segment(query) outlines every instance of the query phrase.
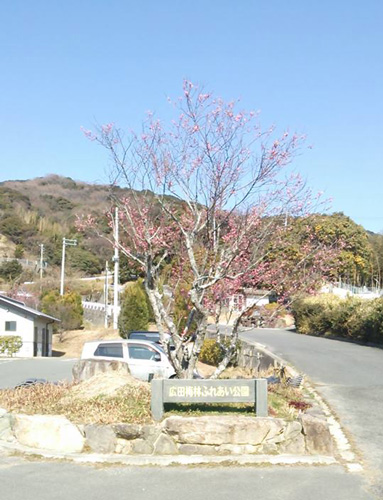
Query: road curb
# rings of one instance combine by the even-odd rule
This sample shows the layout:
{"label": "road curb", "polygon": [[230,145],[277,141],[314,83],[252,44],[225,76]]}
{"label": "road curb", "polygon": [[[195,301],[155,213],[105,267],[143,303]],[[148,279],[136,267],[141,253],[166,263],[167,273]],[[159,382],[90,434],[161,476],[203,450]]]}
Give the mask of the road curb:
{"label": "road curb", "polygon": [[66,460],[79,463],[98,464],[124,465],[129,466],[160,466],[183,465],[207,465],[211,464],[220,465],[281,465],[334,465],[338,463],[334,457],[318,455],[291,455],[287,454],[281,455],[210,455],[206,456],[202,455],[127,455],[84,453],[60,453],[47,450],[37,449],[27,447],[13,443],[0,443],[0,450],[8,454],[21,453],[26,456],[33,457],[40,457],[53,460]]}

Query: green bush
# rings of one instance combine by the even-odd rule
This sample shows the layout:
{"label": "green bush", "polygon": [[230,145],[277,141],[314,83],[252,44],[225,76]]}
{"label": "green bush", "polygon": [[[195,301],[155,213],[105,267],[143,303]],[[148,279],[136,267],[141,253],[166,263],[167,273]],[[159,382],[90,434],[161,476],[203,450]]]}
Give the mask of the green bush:
{"label": "green bush", "polygon": [[24,248],[22,244],[17,244],[15,248],[14,255],[15,259],[22,259],[24,255]]}
{"label": "green bush", "polygon": [[0,278],[1,278],[7,281],[12,281],[16,279],[22,274],[23,270],[22,265],[16,260],[11,260],[13,261],[8,261],[3,263],[0,267]]}
{"label": "green bush", "polygon": [[89,251],[79,247],[75,247],[68,255],[68,263],[72,268],[83,272],[87,275],[93,275],[100,274],[103,266],[99,258],[97,257]]}
{"label": "green bush", "polygon": [[23,344],[22,340],[20,336],[0,336],[0,354],[4,354],[11,357],[18,352],[21,348]]}
{"label": "green bush", "polygon": [[41,308],[44,313],[54,317],[60,319],[61,323],[56,328],[61,331],[78,329],[82,327],[83,319],[83,310],[81,296],[75,292],[68,292],[61,296],[57,290],[47,292],[42,298],[41,303]]}
{"label": "green bush", "polygon": [[206,339],[203,343],[198,359],[203,363],[214,366],[218,366],[222,360],[224,355],[224,351],[217,341],[213,339]]}
{"label": "green bush", "polygon": [[119,333],[122,338],[127,338],[129,333],[129,332],[137,330],[147,330],[149,321],[149,314],[146,294],[142,286],[142,282],[137,282],[127,287],[122,300],[120,313],[118,323]]}
{"label": "green bush", "polygon": [[[198,359],[200,361],[203,363],[214,366],[218,366],[223,359],[225,354],[225,348],[230,347],[231,339],[226,336],[221,345],[214,339],[205,339],[202,346]],[[236,349],[231,361],[230,364],[235,364],[236,362],[238,353],[241,345],[240,341],[237,341],[236,345]]]}
{"label": "green bush", "polygon": [[0,221],[0,233],[5,235],[12,241],[17,244],[22,244],[25,239],[31,236],[37,232],[34,227],[25,223],[19,216],[14,214],[8,213],[3,216]]}
{"label": "green bush", "polygon": [[318,334],[322,335],[327,333],[354,340],[365,342],[383,343],[383,299],[379,298],[372,300],[361,299],[356,297],[350,297],[343,299],[329,295],[321,295],[300,300],[293,303],[292,310],[295,320],[295,325],[298,332],[306,334]]}

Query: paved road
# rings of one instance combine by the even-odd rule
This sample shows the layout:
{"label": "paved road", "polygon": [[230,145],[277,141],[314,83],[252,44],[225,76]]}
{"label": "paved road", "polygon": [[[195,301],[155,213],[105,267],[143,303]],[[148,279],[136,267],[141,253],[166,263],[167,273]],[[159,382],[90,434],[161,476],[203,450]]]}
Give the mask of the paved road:
{"label": "paved road", "polygon": [[72,367],[76,360],[66,359],[45,358],[23,359],[12,358],[12,359],[0,358],[0,389],[13,387],[23,381],[29,378],[42,378],[52,382],[56,382],[62,380],[72,380]]}
{"label": "paved road", "polygon": [[375,498],[367,493],[359,476],[347,474],[341,466],[302,468],[304,467],[284,468],[215,467],[211,468],[189,467],[144,468],[120,467],[95,467],[65,463],[33,462],[29,463],[16,457],[0,458],[0,477],[1,491],[0,498],[6,500],[82,500],[86,498],[93,500],[181,500],[231,500],[251,500],[255,499],[270,500],[371,500]]}
{"label": "paved road", "polygon": [[369,347],[333,340],[301,335],[288,331],[259,329],[246,332],[240,335],[245,339],[256,341],[266,346],[273,352],[290,362],[307,375],[315,385],[318,391],[330,405],[339,417],[342,424],[354,439],[357,446],[362,452],[367,472],[376,492],[383,498],[383,349]]}

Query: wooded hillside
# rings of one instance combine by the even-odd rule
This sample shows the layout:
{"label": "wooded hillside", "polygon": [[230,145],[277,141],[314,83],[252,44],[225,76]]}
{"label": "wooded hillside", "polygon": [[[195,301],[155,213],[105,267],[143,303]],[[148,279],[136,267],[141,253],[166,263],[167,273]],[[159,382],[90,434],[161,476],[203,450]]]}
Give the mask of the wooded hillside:
{"label": "wooded hillside", "polygon": [[[129,190],[115,186],[91,184],[52,174],[44,177],[27,180],[11,180],[0,183],[0,260],[0,266],[6,258],[30,259],[37,262],[40,258],[40,245],[44,244],[44,260],[51,269],[57,268],[61,265],[62,237],[77,239],[79,245],[67,251],[67,273],[78,272],[85,275],[99,274],[104,269],[106,260],[112,261],[113,250],[108,243],[96,235],[79,233],[75,226],[76,216],[91,214],[103,221],[103,231],[111,232],[104,214],[114,205],[113,198],[129,196]],[[382,285],[383,251],[383,235],[369,232],[341,213],[330,215],[319,215],[311,217],[309,223],[314,224],[317,238],[327,240],[339,235],[346,241],[339,263],[337,276],[332,276],[333,279],[341,278],[356,285]],[[290,220],[296,227],[297,236],[291,247],[299,245],[299,221]],[[129,267],[123,257],[122,274],[122,281],[126,280]]]}
{"label": "wooded hillside", "polygon": [[62,237],[77,239],[79,244],[68,252],[68,268],[80,271],[86,274],[98,273],[105,267],[105,260],[111,259],[112,253],[111,247],[97,237],[85,237],[77,232],[75,225],[76,216],[83,214],[92,214],[101,218],[104,213],[112,204],[111,199],[112,194],[121,195],[125,192],[117,187],[112,192],[110,186],[104,185],[89,184],[56,175],[50,175],[45,177],[22,181],[7,181],[0,184],[0,258],[20,258],[34,260],[40,260],[40,245],[44,243],[44,259],[49,266],[60,266],[61,260]]}

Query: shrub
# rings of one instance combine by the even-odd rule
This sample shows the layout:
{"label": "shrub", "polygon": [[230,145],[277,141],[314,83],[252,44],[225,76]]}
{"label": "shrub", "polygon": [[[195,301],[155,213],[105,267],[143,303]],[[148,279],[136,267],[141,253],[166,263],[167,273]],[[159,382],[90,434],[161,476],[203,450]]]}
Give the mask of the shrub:
{"label": "shrub", "polygon": [[102,269],[102,265],[100,259],[90,252],[90,251],[77,247],[72,250],[68,256],[68,262],[72,268],[83,272],[87,275],[92,275],[99,274]]}
{"label": "shrub", "polygon": [[223,349],[217,341],[213,339],[206,339],[203,343],[199,356],[198,360],[209,365],[216,366],[222,361],[224,353]]}
{"label": "shrub", "polygon": [[292,305],[292,313],[294,317],[296,329],[300,333],[307,334],[311,333],[320,334],[324,334],[331,331],[332,321],[332,313],[337,307],[341,299],[334,296],[330,296],[322,295],[323,296],[309,297],[295,301]]}
{"label": "shrub", "polygon": [[1,278],[7,281],[11,281],[16,279],[22,274],[23,270],[22,265],[16,260],[11,260],[13,261],[4,262],[0,267],[0,278]]}
{"label": "shrub", "polygon": [[130,332],[136,330],[145,330],[148,328],[149,316],[146,293],[143,289],[141,282],[137,282],[127,287],[122,300],[121,306],[121,310],[118,321],[119,333],[122,338],[127,338],[129,333]]}
{"label": "shrub", "polygon": [[62,322],[57,327],[59,331],[77,329],[82,327],[83,317],[83,310],[81,296],[75,292],[68,292],[61,296],[58,291],[54,290],[46,293],[42,298],[41,303],[42,312],[43,312],[59,319]]}
{"label": "shrub", "polygon": [[[221,344],[214,339],[205,339],[202,346],[198,359],[200,361],[203,363],[214,366],[218,366],[223,359],[225,354],[225,348],[229,347],[231,340],[229,337],[225,337]],[[235,364],[239,350],[241,345],[240,341],[237,341],[236,346],[235,352],[233,356],[230,364]]]}
{"label": "shrub", "polygon": [[4,354],[11,357],[18,352],[21,348],[23,344],[22,340],[20,336],[0,336],[0,354]]}
{"label": "shrub", "polygon": [[300,300],[294,303],[292,307],[296,328],[299,333],[310,333],[323,334],[328,333],[354,340],[366,342],[383,343],[383,299],[379,298],[372,300],[361,299],[356,297],[350,297],[343,299],[329,295],[321,295],[323,296],[312,297]]}
{"label": "shrub", "polygon": [[[192,308],[192,305],[189,297],[190,285],[184,281],[181,281],[178,285],[174,292],[173,320],[177,327],[181,333],[185,328]],[[197,327],[196,317],[197,315],[195,314],[192,321],[188,326],[189,333],[195,331]]]}
{"label": "shrub", "polygon": [[15,259],[22,259],[24,255],[24,248],[22,244],[17,244],[15,248],[14,255]]}
{"label": "shrub", "polygon": [[35,233],[35,228],[25,223],[18,215],[12,214],[5,214],[0,221],[0,233],[5,235],[13,242],[17,244],[21,244],[27,237],[29,237]]}

